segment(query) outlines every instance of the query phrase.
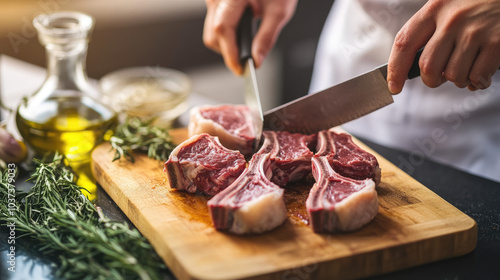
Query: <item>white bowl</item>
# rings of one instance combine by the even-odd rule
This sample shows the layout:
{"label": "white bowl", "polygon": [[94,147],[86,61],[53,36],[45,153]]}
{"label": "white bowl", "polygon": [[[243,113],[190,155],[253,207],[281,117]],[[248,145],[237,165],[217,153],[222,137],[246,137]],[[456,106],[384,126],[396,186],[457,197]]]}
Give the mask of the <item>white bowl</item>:
{"label": "white bowl", "polygon": [[189,77],[182,72],[176,70],[155,66],[147,66],[122,69],[110,73],[101,78],[99,82],[100,89],[103,94],[103,101],[108,104],[119,113],[122,118],[127,115],[139,117],[144,120],[155,118],[155,124],[162,126],[170,126],[173,121],[188,109],[187,98],[191,90],[191,83]]}

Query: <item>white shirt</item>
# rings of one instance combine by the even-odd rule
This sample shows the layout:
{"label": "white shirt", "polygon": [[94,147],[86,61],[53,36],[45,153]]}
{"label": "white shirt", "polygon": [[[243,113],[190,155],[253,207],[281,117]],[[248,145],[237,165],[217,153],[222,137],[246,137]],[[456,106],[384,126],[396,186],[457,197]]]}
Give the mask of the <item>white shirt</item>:
{"label": "white shirt", "polygon": [[[347,131],[386,146],[400,149],[410,152],[409,157],[400,157],[395,164],[411,175],[425,157],[450,165],[462,170],[500,182],[500,71],[494,75],[491,87],[485,90],[473,92],[458,88],[451,82],[446,83],[435,89],[427,88],[419,78],[407,81],[402,92],[394,98],[394,103],[368,115],[343,125]],[[399,30],[409,18],[426,3],[422,0],[336,0],[326,22],[318,46],[310,92],[315,92],[339,83],[366,72],[387,62],[394,38]]]}

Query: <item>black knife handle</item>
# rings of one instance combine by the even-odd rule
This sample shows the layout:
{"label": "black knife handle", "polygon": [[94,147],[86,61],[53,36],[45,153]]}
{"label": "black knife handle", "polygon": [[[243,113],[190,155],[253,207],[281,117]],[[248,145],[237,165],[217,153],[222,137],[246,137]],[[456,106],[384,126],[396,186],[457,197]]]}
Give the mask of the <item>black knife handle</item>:
{"label": "black knife handle", "polygon": [[237,42],[239,50],[239,58],[242,65],[248,59],[252,57],[251,51],[252,43],[254,32],[253,13],[251,8],[249,5],[245,10],[240,21],[237,32]]}
{"label": "black knife handle", "polygon": [[419,60],[422,54],[423,48],[417,52],[411,67],[408,74],[408,79],[412,79],[416,77],[420,76]]}

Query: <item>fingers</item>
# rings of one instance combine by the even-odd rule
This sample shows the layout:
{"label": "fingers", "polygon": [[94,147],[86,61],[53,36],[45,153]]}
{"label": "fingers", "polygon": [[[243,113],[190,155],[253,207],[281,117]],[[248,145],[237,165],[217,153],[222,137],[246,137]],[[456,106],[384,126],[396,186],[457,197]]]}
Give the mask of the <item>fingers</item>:
{"label": "fingers", "polygon": [[243,71],[239,58],[238,48],[236,38],[236,32],[238,25],[247,3],[246,1],[240,1],[220,0],[217,6],[214,17],[214,22],[213,22],[215,34],[218,39],[219,48],[227,67],[237,75],[241,75]]}
{"label": "fingers", "polygon": [[258,68],[264,59],[272,49],[282,29],[292,16],[295,10],[297,4],[297,0],[277,0],[271,1],[237,0],[206,0],[207,12],[204,25],[203,36],[203,42],[209,48],[221,54],[227,67],[237,75],[241,75],[243,71],[242,66],[240,65],[236,34],[238,25],[245,8],[250,5],[256,18],[262,18],[262,22],[254,38],[252,45],[252,56]]}
{"label": "fingers", "polygon": [[432,88],[435,88],[447,81],[444,75],[444,71],[448,63],[450,57],[454,49],[454,39],[451,32],[436,31],[429,40],[423,51],[419,61],[420,75],[423,83]]}
{"label": "fingers", "polygon": [[[272,6],[270,5],[263,11],[261,23],[259,29],[255,35],[252,46],[252,55],[256,63],[256,67],[260,67],[264,59],[272,49],[282,29],[290,19],[294,13],[296,4],[289,4],[285,5],[276,5]],[[293,0],[288,2],[294,2]]]}
{"label": "fingers", "polygon": [[[491,78],[498,68],[500,62],[497,51],[499,46],[486,39],[481,38],[481,34],[470,32],[457,32],[457,30],[445,30],[442,32],[436,32],[427,45],[426,48],[428,54],[425,58],[421,58],[420,64],[423,83],[430,87],[436,87],[447,81],[453,82],[457,87],[462,88],[468,87],[470,90],[485,89],[491,85]],[[441,70],[443,74],[440,76]],[[451,42],[453,42],[454,48]]]}
{"label": "fingers", "polygon": [[206,0],[207,13],[205,18],[203,30],[203,42],[206,47],[218,53],[220,53],[220,51],[217,38],[214,31],[213,30],[213,25],[215,13],[217,6],[218,1],[216,0]]}
{"label": "fingers", "polygon": [[[406,23],[396,36],[389,59],[388,66],[388,73],[387,78],[389,90],[394,94],[401,92],[416,54],[418,50],[424,46],[431,37],[435,30],[435,24],[428,15],[420,10]],[[423,57],[425,54],[425,49],[422,55]]]}
{"label": "fingers", "polygon": [[491,46],[480,51],[473,65],[469,74],[469,79],[472,87],[468,89],[474,90],[477,89],[486,89],[491,85],[492,81],[492,77],[496,72],[500,66],[500,62],[498,56],[498,46]]}
{"label": "fingers", "polygon": [[454,50],[452,54],[444,71],[444,75],[447,80],[453,82],[457,87],[462,88],[468,87],[470,83],[469,74],[473,64],[477,56],[479,49],[479,45],[469,40],[464,41],[456,45]]}
{"label": "fingers", "polygon": [[465,1],[459,0],[434,0],[426,3],[407,23],[396,36],[389,60],[388,73],[388,85],[391,92],[396,93],[400,92],[403,86],[415,52],[421,47],[425,46],[419,61],[420,71],[422,80],[428,87],[437,87],[447,80],[452,82],[459,88],[467,87],[471,90],[484,89],[491,85],[491,78],[500,66],[500,23],[498,19],[500,15],[500,1],[488,0]]}
{"label": "fingers", "polygon": [[236,30],[244,10],[248,3],[248,1],[242,0],[237,0],[233,1],[229,0],[206,0],[207,12],[205,19],[203,33],[203,41],[206,46],[216,52],[221,53],[222,56],[227,67],[234,73],[238,75],[241,75],[243,71],[239,61],[238,50],[236,39]]}

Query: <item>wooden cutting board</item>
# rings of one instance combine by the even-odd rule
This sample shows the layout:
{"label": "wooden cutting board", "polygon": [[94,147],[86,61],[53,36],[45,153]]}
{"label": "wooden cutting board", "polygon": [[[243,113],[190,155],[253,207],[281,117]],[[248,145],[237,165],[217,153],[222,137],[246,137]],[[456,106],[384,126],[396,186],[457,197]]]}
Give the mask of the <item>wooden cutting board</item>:
{"label": "wooden cutting board", "polygon": [[[293,186],[284,192],[289,218],[283,225],[270,232],[259,235],[239,236],[214,230],[211,224],[206,203],[210,197],[185,193],[170,189],[166,175],[163,171],[163,163],[150,159],[145,155],[135,155],[136,163],[131,163],[124,160],[112,162],[113,155],[108,144],[103,144],[95,149],[92,156],[92,170],[98,182],[154,247],[171,271],[180,279],[336,279],[357,278],[376,275],[465,254],[475,249],[477,238],[477,227],[476,222],[376,153],[382,172],[382,181],[377,190],[380,202],[379,212],[373,221],[358,231],[339,234],[315,234],[307,224],[307,213],[304,205],[311,182],[304,182]],[[179,143],[187,137],[186,129],[172,130],[173,138]],[[361,147],[371,150],[358,141]]]}

